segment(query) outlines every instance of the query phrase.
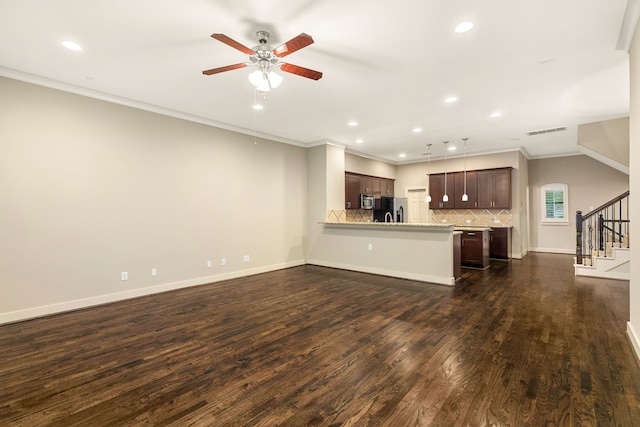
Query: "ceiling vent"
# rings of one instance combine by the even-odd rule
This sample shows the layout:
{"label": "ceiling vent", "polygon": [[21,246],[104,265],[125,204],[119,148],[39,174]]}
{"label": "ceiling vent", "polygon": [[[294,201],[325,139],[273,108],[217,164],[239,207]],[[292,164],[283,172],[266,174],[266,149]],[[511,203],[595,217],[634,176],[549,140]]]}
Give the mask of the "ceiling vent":
{"label": "ceiling vent", "polygon": [[526,132],[527,137],[528,136],[532,136],[550,133],[565,131],[567,130],[567,127],[559,127],[555,128],[552,128],[540,130]]}

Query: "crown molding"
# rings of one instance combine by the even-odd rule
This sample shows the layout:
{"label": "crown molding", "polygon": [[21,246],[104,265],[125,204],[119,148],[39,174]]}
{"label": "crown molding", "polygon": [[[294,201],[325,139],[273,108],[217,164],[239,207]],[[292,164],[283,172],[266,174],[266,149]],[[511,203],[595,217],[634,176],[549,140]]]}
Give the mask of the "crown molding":
{"label": "crown molding", "polygon": [[640,16],[640,0],[628,0],[619,35],[616,47],[617,50],[621,50],[629,52],[632,41],[635,34]]}
{"label": "crown molding", "polygon": [[0,76],[70,93],[120,105],[192,122],[251,136],[255,138],[283,143],[300,147],[308,147],[309,145],[301,142],[261,132],[254,130],[232,125],[177,111],[161,107],[135,100],[118,96],[76,85],[42,77],[0,66]]}

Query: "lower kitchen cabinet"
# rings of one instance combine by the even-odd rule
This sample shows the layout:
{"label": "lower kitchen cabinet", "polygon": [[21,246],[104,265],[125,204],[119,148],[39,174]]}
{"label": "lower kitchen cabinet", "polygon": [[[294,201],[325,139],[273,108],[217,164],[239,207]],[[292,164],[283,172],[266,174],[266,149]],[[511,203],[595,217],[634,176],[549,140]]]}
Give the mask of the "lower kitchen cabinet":
{"label": "lower kitchen cabinet", "polygon": [[453,234],[453,255],[454,277],[455,281],[458,281],[461,277],[461,232],[455,231]]}
{"label": "lower kitchen cabinet", "polygon": [[511,235],[512,227],[502,227],[500,228],[492,228],[489,233],[490,235],[490,258],[495,259],[507,260],[511,258]]}
{"label": "lower kitchen cabinet", "polygon": [[463,230],[461,238],[461,262],[462,266],[481,268],[488,268],[489,264],[489,230],[483,230],[473,231],[469,230]]}

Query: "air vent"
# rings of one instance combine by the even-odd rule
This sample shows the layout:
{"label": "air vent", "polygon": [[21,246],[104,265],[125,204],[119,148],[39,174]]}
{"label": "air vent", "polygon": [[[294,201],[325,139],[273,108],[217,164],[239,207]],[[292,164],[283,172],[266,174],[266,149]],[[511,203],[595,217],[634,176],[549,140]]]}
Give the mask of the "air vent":
{"label": "air vent", "polygon": [[526,132],[527,137],[528,136],[532,136],[550,133],[565,131],[567,130],[567,127],[559,127],[555,128],[552,128],[540,130]]}

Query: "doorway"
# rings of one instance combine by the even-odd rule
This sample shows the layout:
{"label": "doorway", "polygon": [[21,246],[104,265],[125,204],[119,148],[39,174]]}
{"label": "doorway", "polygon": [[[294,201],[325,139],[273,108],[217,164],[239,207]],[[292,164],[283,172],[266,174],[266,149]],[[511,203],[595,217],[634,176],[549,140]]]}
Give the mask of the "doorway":
{"label": "doorway", "polygon": [[426,188],[414,188],[410,189],[407,189],[408,207],[408,223],[428,223],[428,206],[426,202],[427,192]]}

